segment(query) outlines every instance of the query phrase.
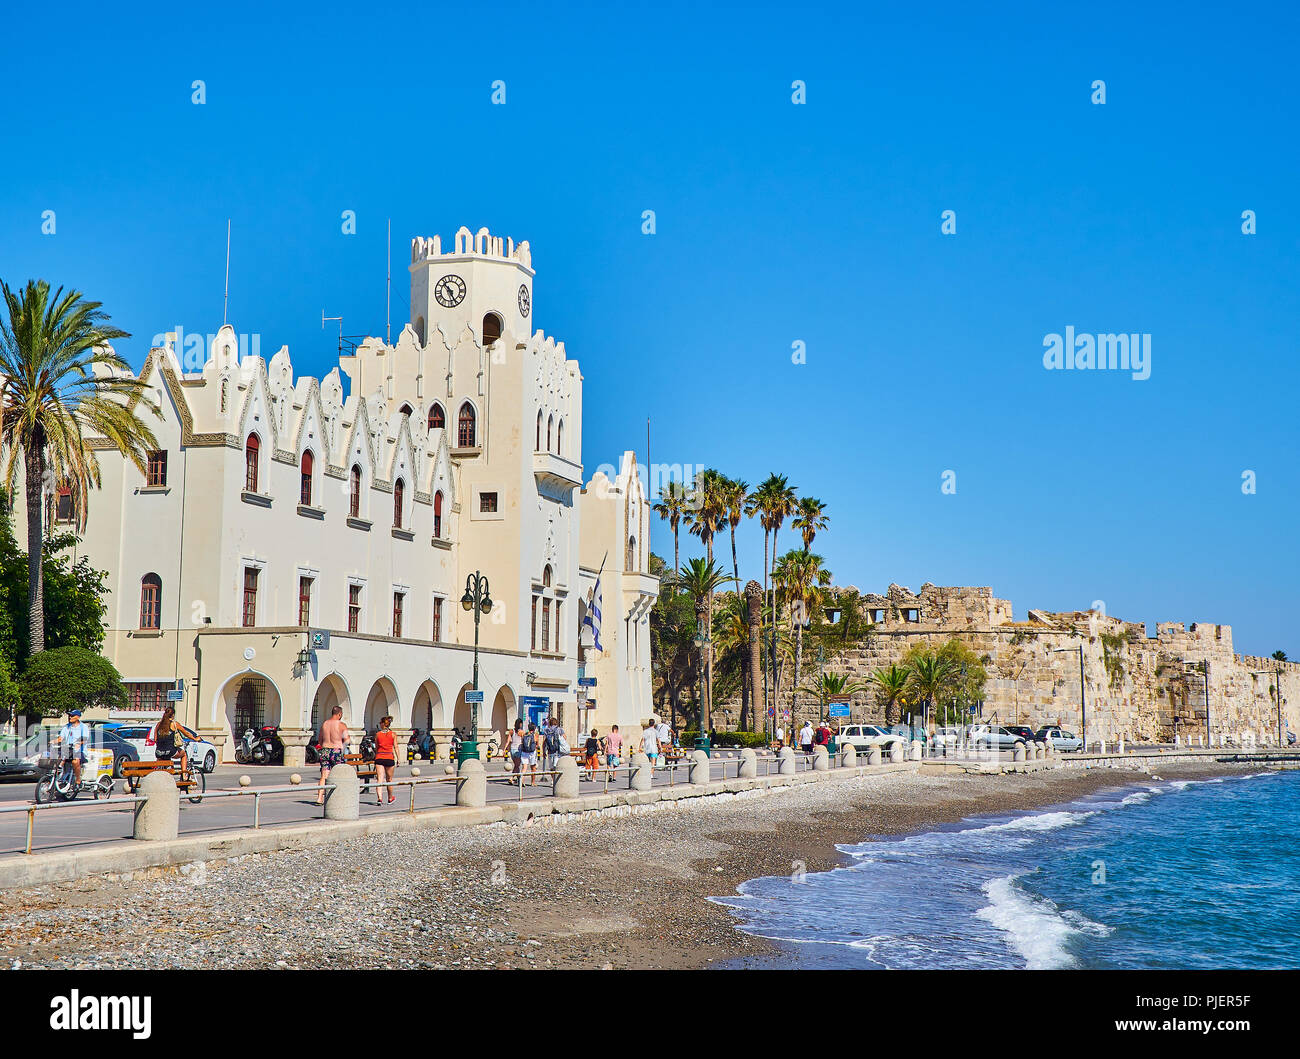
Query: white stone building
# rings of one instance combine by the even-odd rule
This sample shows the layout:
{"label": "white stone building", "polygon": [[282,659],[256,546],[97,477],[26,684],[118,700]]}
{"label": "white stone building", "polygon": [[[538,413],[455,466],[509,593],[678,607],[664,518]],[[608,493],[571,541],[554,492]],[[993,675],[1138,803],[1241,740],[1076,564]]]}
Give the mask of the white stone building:
{"label": "white stone building", "polygon": [[[309,735],[337,702],[357,735],[390,713],[403,743],[411,727],[433,728],[443,744],[453,726],[469,725],[475,627],[459,602],[476,570],[487,577],[494,606],[480,624],[480,725],[502,732],[531,704],[563,714],[571,740],[578,726],[633,725],[650,711],[649,610],[659,586],[648,572],[649,510],[637,463],[628,452],[614,481],[601,473],[583,490],[582,374],[561,343],[531,328],[533,272],[529,245],[462,228],[447,252],[437,237],[412,241],[410,320],[392,346],[367,338],[323,378],[295,377],[287,347],[266,360],[241,349],[235,329],[225,325],[209,344],[203,370],[186,373],[174,339],[151,351],[141,372],[164,415],[153,427],[161,445],[146,476],[99,441],[103,488],[91,496],[82,553],[111,576],[105,652],[128,683],[134,709],[158,708],[169,689],[184,681],[179,715],[233,758],[233,741],[253,722],[279,724],[290,764],[300,762]],[[596,705],[578,715],[579,624],[602,560],[603,652],[586,657]],[[311,631],[328,631],[328,647],[312,645]],[[55,519],[68,508],[49,498]],[[24,518],[19,488],[15,518]]]}

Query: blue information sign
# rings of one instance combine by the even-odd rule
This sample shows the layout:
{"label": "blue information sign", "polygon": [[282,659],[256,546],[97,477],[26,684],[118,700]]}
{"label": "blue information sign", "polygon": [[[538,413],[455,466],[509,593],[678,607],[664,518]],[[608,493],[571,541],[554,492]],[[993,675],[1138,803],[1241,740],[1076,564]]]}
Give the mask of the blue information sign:
{"label": "blue information sign", "polygon": [[844,702],[830,702],[827,709],[828,717],[833,718],[846,718],[850,716],[850,703],[846,701]]}

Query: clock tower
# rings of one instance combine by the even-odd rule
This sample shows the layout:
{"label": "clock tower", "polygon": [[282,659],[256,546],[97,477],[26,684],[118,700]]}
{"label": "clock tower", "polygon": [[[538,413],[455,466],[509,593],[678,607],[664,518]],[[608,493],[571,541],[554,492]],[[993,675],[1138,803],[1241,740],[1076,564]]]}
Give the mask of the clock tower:
{"label": "clock tower", "polygon": [[532,334],[532,287],[534,275],[528,241],[515,244],[512,238],[491,235],[485,227],[474,233],[464,226],[454,235],[452,249],[444,251],[440,236],[412,239],[410,322],[423,346],[438,327],[452,341],[468,327],[482,346],[491,345],[506,329],[519,337]]}

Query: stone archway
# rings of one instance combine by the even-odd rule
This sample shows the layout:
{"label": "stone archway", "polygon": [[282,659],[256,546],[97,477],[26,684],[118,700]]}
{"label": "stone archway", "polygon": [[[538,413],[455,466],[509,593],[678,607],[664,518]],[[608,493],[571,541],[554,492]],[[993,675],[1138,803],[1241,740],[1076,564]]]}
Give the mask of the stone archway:
{"label": "stone archway", "polygon": [[222,745],[222,761],[234,761],[234,748],[247,728],[281,724],[281,696],[274,682],[263,674],[250,670],[230,677],[217,694],[214,712],[218,714],[224,727],[225,740]]}
{"label": "stone archway", "polygon": [[422,683],[416,694],[409,719],[409,727],[423,730],[432,729],[437,731],[445,728],[447,723],[445,707],[440,689],[434,680],[430,678]]}
{"label": "stone archway", "polygon": [[[471,707],[465,700],[465,693],[473,688],[471,683],[467,683],[459,689],[456,698],[452,721],[453,727],[468,731],[471,724]],[[482,721],[482,713],[480,709],[480,724]]]}
{"label": "stone archway", "polygon": [[367,696],[363,719],[364,732],[373,733],[378,729],[380,719],[385,716],[392,716],[397,721],[400,717],[399,703],[396,687],[388,677],[379,677],[372,686]]}
{"label": "stone archway", "polygon": [[328,719],[335,705],[342,708],[344,721],[350,724],[352,707],[350,695],[343,679],[335,672],[322,679],[313,698],[309,723],[309,733],[314,736],[319,733],[321,724]]}
{"label": "stone archway", "polygon": [[490,728],[504,739],[518,715],[518,704],[515,694],[509,686],[503,685],[498,691],[493,701],[490,717]]}

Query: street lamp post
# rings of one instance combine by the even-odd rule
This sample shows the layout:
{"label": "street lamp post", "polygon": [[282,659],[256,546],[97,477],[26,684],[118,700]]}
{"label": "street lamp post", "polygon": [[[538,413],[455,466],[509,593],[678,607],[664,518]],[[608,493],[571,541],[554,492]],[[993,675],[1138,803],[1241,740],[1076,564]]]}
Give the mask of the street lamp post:
{"label": "street lamp post", "polygon": [[[1078,647],[1079,665],[1081,709],[1082,748],[1085,753],[1088,743],[1085,682],[1084,667],[1084,651],[1082,641]],[[1052,653],[1070,653],[1075,650],[1071,648],[1052,649]]]}
{"label": "street lamp post", "polygon": [[[486,576],[477,571],[467,577],[466,590],[461,600],[462,608],[474,615],[473,691],[479,692],[479,628],[481,615],[491,612],[493,605]],[[471,704],[471,724],[470,739],[461,741],[458,757],[458,765],[468,759],[478,757],[478,705],[477,696]]]}

